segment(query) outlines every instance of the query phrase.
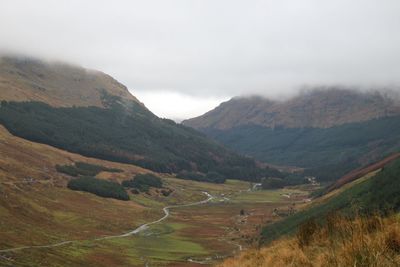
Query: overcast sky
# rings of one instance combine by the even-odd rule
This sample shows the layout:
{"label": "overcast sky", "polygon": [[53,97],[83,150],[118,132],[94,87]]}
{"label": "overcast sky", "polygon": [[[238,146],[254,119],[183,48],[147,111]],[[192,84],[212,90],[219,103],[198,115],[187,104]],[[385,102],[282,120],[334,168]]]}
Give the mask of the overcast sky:
{"label": "overcast sky", "polygon": [[48,59],[63,60],[90,68],[98,69],[110,74],[124,84],[157,115],[176,119],[192,117],[203,113],[233,96],[248,94],[261,94],[272,97],[291,94],[303,85],[337,84],[376,86],[400,84],[400,0],[277,0],[273,1],[193,0],[144,0],[138,1],[64,0],[0,0],[0,50],[20,53]]}

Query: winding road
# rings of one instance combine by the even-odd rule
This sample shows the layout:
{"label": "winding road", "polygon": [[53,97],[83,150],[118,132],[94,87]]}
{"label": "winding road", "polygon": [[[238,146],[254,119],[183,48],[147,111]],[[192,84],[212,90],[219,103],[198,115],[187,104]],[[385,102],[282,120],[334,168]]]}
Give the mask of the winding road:
{"label": "winding road", "polygon": [[208,197],[207,199],[200,201],[192,203],[180,205],[167,206],[163,208],[164,216],[158,220],[147,223],[140,226],[133,230],[123,234],[117,235],[107,236],[99,238],[94,239],[80,240],[75,240],[63,241],[58,243],[47,245],[26,246],[6,249],[0,250],[0,253],[9,252],[13,252],[21,250],[37,248],[52,248],[61,246],[77,242],[90,241],[99,241],[108,239],[128,237],[139,233],[147,229],[151,225],[159,223],[167,219],[170,215],[170,209],[200,205],[205,204],[215,198],[207,192],[201,192]]}

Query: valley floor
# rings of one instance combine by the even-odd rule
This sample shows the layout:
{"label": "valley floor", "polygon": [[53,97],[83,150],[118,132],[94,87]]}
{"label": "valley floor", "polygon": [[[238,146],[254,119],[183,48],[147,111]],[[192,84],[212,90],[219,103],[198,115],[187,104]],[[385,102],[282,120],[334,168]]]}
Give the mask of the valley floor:
{"label": "valley floor", "polygon": [[[144,173],[149,171],[131,165],[121,164],[83,157],[44,145],[30,142],[10,135],[5,129],[0,128],[0,266],[176,266],[201,266],[214,264],[244,248],[248,248],[257,242],[256,237],[264,224],[275,220],[292,212],[307,198],[308,192],[306,188],[298,188],[269,191],[251,191],[252,185],[246,182],[229,180],[224,184],[210,184],[164,177],[165,186],[173,190],[171,196],[165,197],[152,190],[147,194],[130,194],[130,201],[122,201],[98,197],[92,194],[74,191],[65,188],[69,177],[56,172],[55,164],[69,164],[80,161],[121,169],[123,173],[99,173],[99,178],[121,181],[129,178],[138,173]],[[156,221],[165,215],[163,208],[167,206],[184,205],[205,200],[206,196],[203,192],[207,192],[213,196],[207,203],[169,208],[169,217],[135,234],[109,239],[95,240],[104,237],[124,234],[148,222]],[[37,247],[14,250],[9,249],[27,246],[40,246],[59,243],[68,240],[75,240],[55,247]]]}

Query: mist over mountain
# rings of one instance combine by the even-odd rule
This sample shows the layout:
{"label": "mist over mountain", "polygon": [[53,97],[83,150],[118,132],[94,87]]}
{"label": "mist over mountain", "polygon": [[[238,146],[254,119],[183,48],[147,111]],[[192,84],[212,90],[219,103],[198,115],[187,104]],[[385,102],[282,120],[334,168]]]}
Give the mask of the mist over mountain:
{"label": "mist over mountain", "polygon": [[323,87],[308,90],[286,100],[272,100],[262,96],[236,97],[228,101],[221,104],[217,107],[201,116],[184,121],[183,124],[199,129],[204,128],[227,129],[247,125],[254,125],[272,128],[278,127],[291,128],[313,127],[318,128],[326,128],[347,123],[365,121],[377,118],[392,116],[400,114],[400,101],[396,94],[396,91],[387,89],[367,91],[362,91],[344,87]]}
{"label": "mist over mountain", "polygon": [[[76,63],[92,69],[101,69],[135,90],[134,95],[144,100],[143,96],[162,99],[168,94],[172,99],[175,107],[161,101],[146,101],[148,107],[162,117],[187,119],[204,113],[219,101],[238,95],[259,94],[269,97],[292,96],[303,86],[328,85],[340,84],[353,86],[380,87],[399,84],[400,40],[398,32],[399,19],[398,12],[400,5],[396,0],[379,1],[367,0],[323,2],[316,0],[305,0],[288,3],[284,1],[207,1],[185,3],[175,0],[167,2],[159,0],[145,1],[120,1],[115,4],[90,0],[84,2],[75,0],[59,3],[48,0],[40,0],[33,2],[7,0],[0,12],[0,31],[2,38],[0,51],[22,53],[42,58],[59,60]],[[193,102],[201,103],[202,111],[192,110]],[[189,97],[196,97],[193,101],[179,101]]]}

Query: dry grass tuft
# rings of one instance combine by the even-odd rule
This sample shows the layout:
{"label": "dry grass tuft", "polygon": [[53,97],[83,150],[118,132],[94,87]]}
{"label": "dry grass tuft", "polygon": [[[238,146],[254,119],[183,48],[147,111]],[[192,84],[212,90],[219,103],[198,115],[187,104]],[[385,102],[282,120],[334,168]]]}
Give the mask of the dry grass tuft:
{"label": "dry grass tuft", "polygon": [[246,251],[234,258],[228,259],[218,267],[225,267],[288,266],[308,266],[312,267],[333,266],[353,266],[357,267],[372,266],[400,266],[400,223],[399,219],[395,214],[384,218],[378,215],[374,215],[367,217],[359,216],[351,220],[337,213],[333,213],[327,216],[326,223],[322,226],[312,220],[300,226],[298,232],[294,237],[278,240],[267,247],[259,249],[254,249]]}
{"label": "dry grass tuft", "polygon": [[385,243],[388,250],[392,251],[395,253],[400,254],[400,231],[398,226],[395,228],[390,229],[386,235],[385,239]]}

